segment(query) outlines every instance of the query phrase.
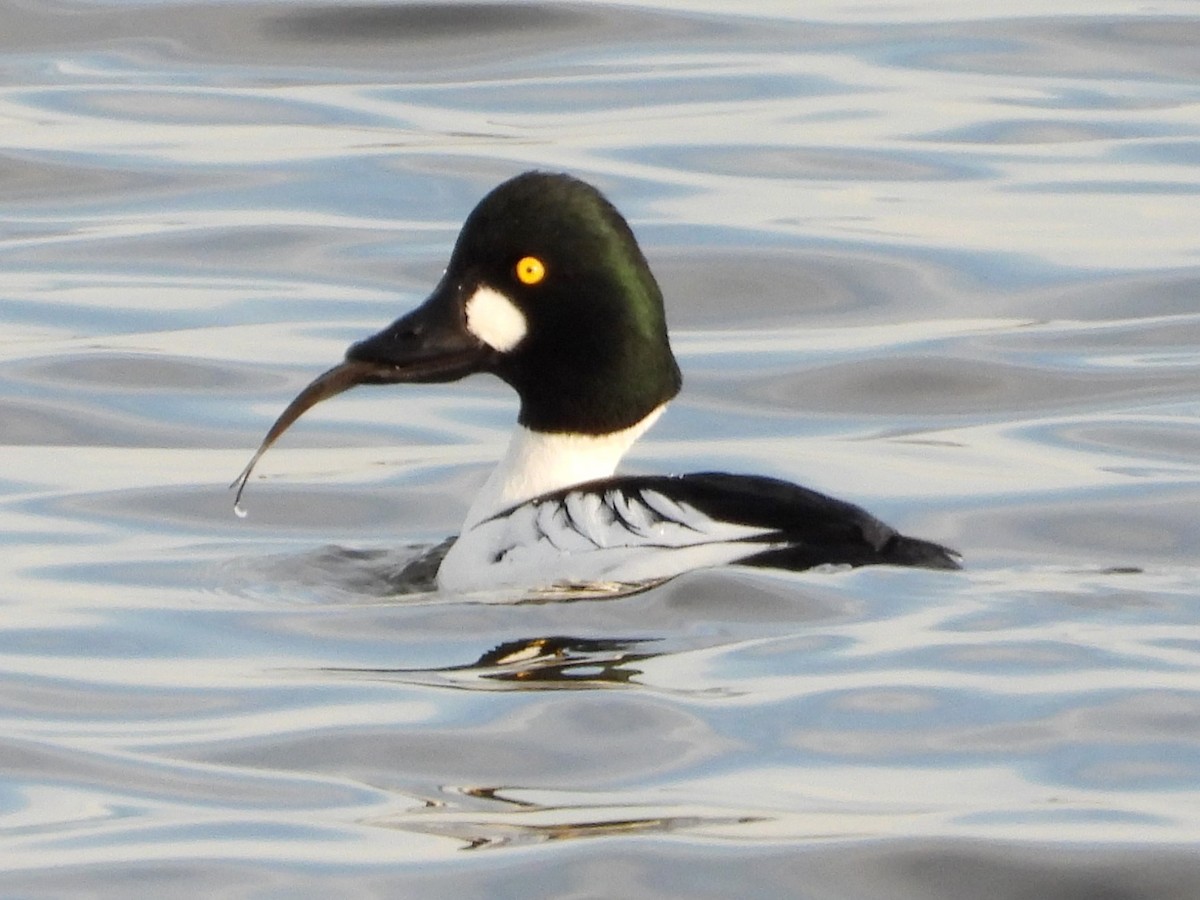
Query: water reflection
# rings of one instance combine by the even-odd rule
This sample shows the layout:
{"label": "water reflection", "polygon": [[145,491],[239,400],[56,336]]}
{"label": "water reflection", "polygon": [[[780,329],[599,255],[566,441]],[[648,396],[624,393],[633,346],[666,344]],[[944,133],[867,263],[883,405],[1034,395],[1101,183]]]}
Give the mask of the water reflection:
{"label": "water reflection", "polygon": [[266,20],[264,31],[270,37],[318,43],[341,42],[386,42],[427,48],[430,43],[448,40],[455,42],[500,35],[507,42],[515,36],[530,35],[544,39],[552,32],[579,29],[597,20],[581,9],[575,9],[541,3],[516,2],[503,4],[414,2],[402,5],[358,3],[348,3],[335,6],[309,6]]}
{"label": "water reflection", "polygon": [[425,669],[330,669],[326,671],[401,683],[440,685],[474,689],[568,689],[611,687],[633,683],[643,672],[632,664],[661,655],[641,648],[655,639],[598,639],[564,636],[548,636],[507,641],[484,653],[473,663]]}
{"label": "water reflection", "polygon": [[[545,808],[536,807],[511,813],[505,819],[481,820],[471,815],[414,817],[393,823],[386,819],[371,821],[372,825],[401,828],[462,840],[464,850],[517,848],[549,843],[593,838],[634,837],[645,835],[680,835],[716,831],[761,821],[758,817],[701,816],[697,815],[636,817],[637,810],[595,808],[586,810]],[[476,789],[478,795],[495,796],[501,789]],[[590,815],[609,816],[590,821],[585,818]]]}

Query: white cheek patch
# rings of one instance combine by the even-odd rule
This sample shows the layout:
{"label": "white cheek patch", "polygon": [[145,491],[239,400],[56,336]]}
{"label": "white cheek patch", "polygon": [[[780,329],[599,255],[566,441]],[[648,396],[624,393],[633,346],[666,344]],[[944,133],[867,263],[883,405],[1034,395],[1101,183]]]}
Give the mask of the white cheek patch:
{"label": "white cheek patch", "polygon": [[516,347],[528,332],[527,322],[524,315],[511,299],[502,293],[489,287],[479,287],[465,303],[466,322],[468,330],[480,340],[499,352],[507,352]]}

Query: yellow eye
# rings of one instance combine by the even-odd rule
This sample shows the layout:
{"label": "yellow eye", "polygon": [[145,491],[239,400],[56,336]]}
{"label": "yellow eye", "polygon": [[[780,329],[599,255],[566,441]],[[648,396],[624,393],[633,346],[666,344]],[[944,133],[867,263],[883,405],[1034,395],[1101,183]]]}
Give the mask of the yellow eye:
{"label": "yellow eye", "polygon": [[535,285],[542,281],[546,274],[545,265],[538,257],[526,256],[519,260],[515,267],[515,275],[520,282],[527,285]]}

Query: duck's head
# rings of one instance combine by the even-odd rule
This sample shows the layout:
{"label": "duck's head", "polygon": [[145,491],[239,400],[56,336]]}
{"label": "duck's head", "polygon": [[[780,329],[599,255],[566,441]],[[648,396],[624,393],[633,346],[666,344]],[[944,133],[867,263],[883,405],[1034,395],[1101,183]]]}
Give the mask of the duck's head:
{"label": "duck's head", "polygon": [[493,372],[516,389],[521,399],[520,423],[535,431],[603,434],[629,426],[678,393],[681,377],[669,346],[661,292],[629,227],[617,210],[592,186],[566,175],[528,172],[500,185],[484,198],[466,220],[443,278],[423,305],[348,350],[347,361],[375,365],[374,382],[451,381],[474,372]]}
{"label": "duck's head", "polygon": [[358,384],[451,382],[476,372],[492,372],[514,387],[520,398],[519,422],[532,431],[603,435],[633,426],[678,393],[682,378],[668,342],[661,292],[625,219],[594,187],[564,174],[527,172],[500,185],[483,198],[464,223],[444,276],[424,303],[377,334],[349,347],[345,361],[310,384],[279,417],[241,478],[242,486],[256,460],[290,424],[315,403]]}

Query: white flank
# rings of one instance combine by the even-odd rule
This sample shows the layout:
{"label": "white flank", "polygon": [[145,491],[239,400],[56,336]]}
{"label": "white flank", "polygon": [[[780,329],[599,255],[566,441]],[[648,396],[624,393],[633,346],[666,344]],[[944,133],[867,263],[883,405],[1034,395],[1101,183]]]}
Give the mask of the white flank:
{"label": "white flank", "polygon": [[632,584],[668,578],[693,569],[726,564],[783,544],[770,542],[771,529],[716,520],[655,490],[624,491],[618,486],[568,493],[562,500],[522,505],[506,515],[487,520],[462,535],[448,553],[437,576],[441,590],[462,591],[491,590],[500,587],[543,588],[554,585]]}
{"label": "white flank", "polygon": [[466,324],[470,332],[497,351],[506,352],[516,347],[525,336],[528,326],[524,315],[509,297],[490,287],[480,286],[465,303]]}
{"label": "white flank", "polygon": [[485,519],[510,507],[545,493],[584,482],[611,476],[627,450],[658,418],[666,407],[665,402],[631,427],[606,435],[591,435],[568,433],[541,433],[518,426],[511,438],[505,456],[483,486],[470,509],[463,526],[463,534]]}

